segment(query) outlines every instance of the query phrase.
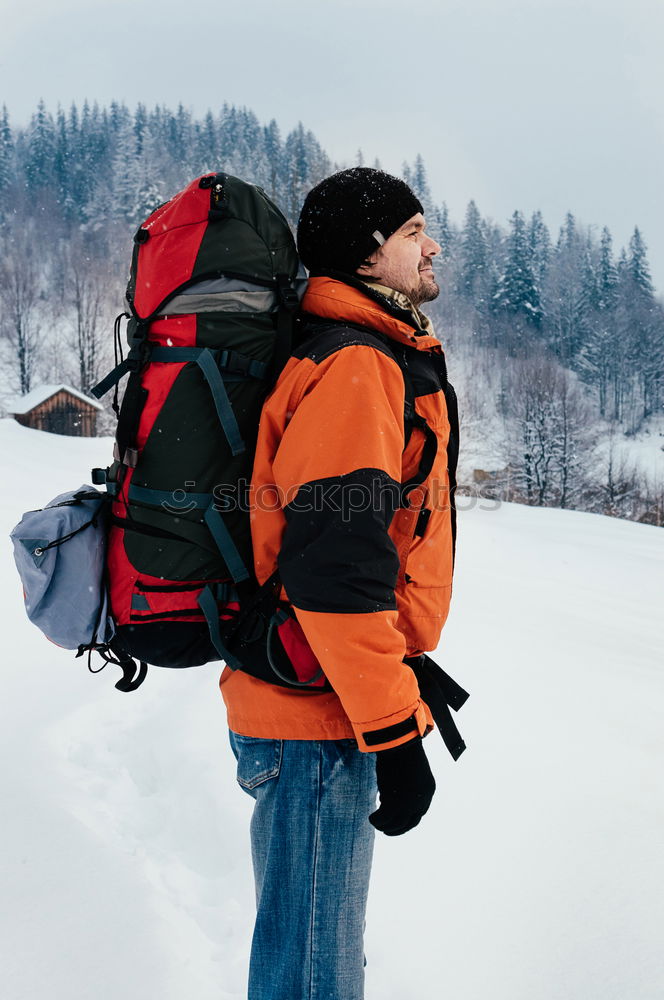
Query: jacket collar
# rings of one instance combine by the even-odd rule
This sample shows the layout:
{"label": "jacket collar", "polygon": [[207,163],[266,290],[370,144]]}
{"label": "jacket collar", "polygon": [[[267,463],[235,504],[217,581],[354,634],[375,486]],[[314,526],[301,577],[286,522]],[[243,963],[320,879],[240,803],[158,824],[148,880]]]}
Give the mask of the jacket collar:
{"label": "jacket collar", "polygon": [[302,303],[302,310],[317,317],[356,324],[385,334],[394,340],[420,350],[441,350],[440,342],[433,334],[420,328],[416,311],[404,308],[402,299],[396,301],[385,295],[378,289],[350,276],[329,274],[310,277]]}

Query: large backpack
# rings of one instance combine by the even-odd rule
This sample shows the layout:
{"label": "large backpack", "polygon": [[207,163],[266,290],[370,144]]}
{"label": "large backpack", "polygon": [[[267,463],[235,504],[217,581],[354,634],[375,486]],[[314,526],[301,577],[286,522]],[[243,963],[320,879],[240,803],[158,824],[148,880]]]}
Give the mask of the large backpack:
{"label": "large backpack", "polygon": [[[123,663],[130,657],[164,667],[188,667],[219,659],[274,683],[326,687],[325,679],[297,623],[279,599],[280,585],[276,574],[260,589],[254,577],[247,497],[261,407],[265,396],[291,352],[299,260],[286,219],[260,188],[220,172],[199,178],[149,217],[136,232],[127,297],[129,355],[92,391],[98,398],[115,386],[118,421],[113,464],[106,470],[92,470],[95,484],[105,483],[112,500],[107,557],[107,573],[111,612],[117,629],[109,648]],[[117,408],[117,384],[129,374],[121,408]]]}
{"label": "large backpack", "polygon": [[[282,600],[278,570],[260,587],[253,572],[248,493],[260,414],[264,399],[290,355],[297,308],[298,257],[287,221],[261,189],[225,174],[210,174],[196,180],[148,218],[136,233],[127,295],[129,355],[123,359],[119,316],[115,330],[117,362],[115,369],[91,391],[99,398],[114,387],[114,407],[118,416],[114,461],[107,469],[93,469],[93,483],[106,486],[106,499],[88,486],[25,516],[13,536],[30,616],[51,639],[81,653],[95,651],[124,669],[117,688],[131,692],[143,682],[148,665],[186,668],[219,659],[270,683],[317,692],[331,688],[289,604]],[[436,453],[436,436],[416,413],[405,348],[373,331],[362,330],[389,349],[403,372],[405,387],[404,425],[406,442],[414,426],[424,431],[425,441],[417,474],[402,486],[402,506],[429,474]],[[94,597],[71,616],[72,572],[81,577],[78,588]],[[96,569],[105,546],[105,586]],[[129,375],[121,407],[118,403],[118,382]],[[345,325],[331,324],[342,341]],[[325,333],[325,321],[308,334]],[[73,538],[82,551],[68,550]]]}

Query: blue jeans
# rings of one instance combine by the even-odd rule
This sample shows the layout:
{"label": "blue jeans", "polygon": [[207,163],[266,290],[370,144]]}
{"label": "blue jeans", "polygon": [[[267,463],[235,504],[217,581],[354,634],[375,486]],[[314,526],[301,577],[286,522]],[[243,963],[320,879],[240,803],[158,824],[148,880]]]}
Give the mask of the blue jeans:
{"label": "blue jeans", "polygon": [[256,888],[257,914],[251,950],[248,1000],[362,1000],[364,993],[364,963],[363,934],[375,830],[367,820],[376,803],[375,756],[360,752],[354,740],[328,741],[271,740],[243,736],[230,732],[231,745],[238,762],[237,777],[241,786],[256,800],[251,823],[251,846]]}

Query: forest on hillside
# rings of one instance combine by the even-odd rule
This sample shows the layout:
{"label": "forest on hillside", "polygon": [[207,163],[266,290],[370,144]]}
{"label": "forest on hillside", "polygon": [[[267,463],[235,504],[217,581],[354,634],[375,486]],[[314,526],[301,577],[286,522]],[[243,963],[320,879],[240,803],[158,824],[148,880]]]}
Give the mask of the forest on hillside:
{"label": "forest on hillside", "polygon": [[[422,157],[413,154],[402,172],[424,203],[430,233],[442,244],[435,266],[443,294],[428,308],[449,355],[449,366],[463,402],[462,488],[468,493],[535,504],[591,510],[664,524],[664,484],[654,470],[630,459],[629,441],[649,435],[655,440],[664,429],[664,309],[653,287],[644,239],[636,227],[626,247],[615,247],[608,227],[597,233],[569,214],[553,234],[538,211],[528,218],[517,209],[505,225],[486,217],[472,200],[462,220],[452,221],[446,205],[433,199]],[[0,116],[0,400],[44,382],[65,382],[87,393],[112,364],[112,319],[121,309],[133,235],[141,220],[194,177],[209,170],[224,170],[260,185],[276,201],[294,226],[308,188],[337,168],[311,131],[300,125],[283,137],[276,120],[263,125],[251,110],[228,105],[197,119],[188,109],[85,105],[52,112],[41,101],[27,128],[13,127],[6,106]],[[112,431],[110,412],[101,429]]]}

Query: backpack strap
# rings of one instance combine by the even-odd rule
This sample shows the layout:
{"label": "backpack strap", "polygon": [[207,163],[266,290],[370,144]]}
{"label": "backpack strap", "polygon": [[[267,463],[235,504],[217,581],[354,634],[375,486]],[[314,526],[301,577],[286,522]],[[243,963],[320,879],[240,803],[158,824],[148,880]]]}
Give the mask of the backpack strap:
{"label": "backpack strap", "polygon": [[246,580],[250,579],[250,574],[239,553],[231,535],[213,501],[205,512],[204,519],[235,583],[241,583]]}
{"label": "backpack strap", "polygon": [[[407,447],[414,428],[422,431],[425,439],[417,470],[413,476],[401,484],[401,507],[410,507],[409,498],[413,492],[422,486],[431,473],[438,449],[438,441],[437,436],[424,417],[417,413],[415,405],[415,392],[408,368],[408,348],[397,344],[385,335],[378,333],[376,335],[380,342],[387,347],[401,371],[403,377],[405,394],[404,401],[404,452]],[[431,512],[423,507],[415,529],[416,534],[423,535]]]}
{"label": "backpack strap", "polygon": [[[421,430],[425,438],[424,445],[416,473],[402,484],[402,506],[406,506],[409,495],[423,484],[431,473],[438,449],[438,443],[437,436],[424,417],[416,413],[413,406],[412,414],[404,418],[404,422],[408,421],[409,428],[406,440],[406,446],[414,428]],[[405,372],[403,378],[407,378]]]}
{"label": "backpack strap", "polygon": [[222,638],[219,610],[214,594],[209,584],[202,591],[198,599],[199,606],[206,620],[212,642],[221,659],[233,670],[241,669],[242,664],[228,649]]}
{"label": "backpack strap", "polygon": [[150,346],[147,338],[148,322],[132,317],[128,323],[127,332],[130,348],[127,358],[122,360],[109,375],[90,391],[99,398],[113,386],[117,385],[126,372],[130,373],[122,403],[118,413],[118,421],[116,431],[116,460],[126,467],[135,467],[137,458],[136,439],[140,417],[148,396],[147,390],[143,388],[141,381],[141,371],[149,359]]}
{"label": "backpack strap", "polygon": [[195,360],[209,386],[213,399],[219,421],[226,437],[233,456],[243,453],[246,449],[238,424],[218,367],[210,350],[204,348]]}
{"label": "backpack strap", "polygon": [[272,387],[291,356],[293,345],[294,332],[296,317],[299,307],[299,298],[287,274],[278,274],[276,278],[278,301],[276,340],[273,356],[267,378],[268,386]]}

